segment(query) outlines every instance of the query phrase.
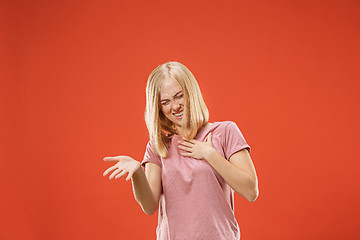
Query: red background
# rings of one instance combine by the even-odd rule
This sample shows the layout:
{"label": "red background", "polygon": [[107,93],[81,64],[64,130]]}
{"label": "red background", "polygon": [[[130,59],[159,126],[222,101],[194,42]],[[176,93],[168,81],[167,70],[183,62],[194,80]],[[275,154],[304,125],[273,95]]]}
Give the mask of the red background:
{"label": "red background", "polygon": [[145,86],[148,75],[158,65],[171,60],[182,62],[193,72],[198,81],[209,109],[211,121],[233,120],[237,123],[252,148],[251,155],[258,174],[260,194],[256,202],[249,203],[237,194],[235,209],[243,240],[284,239],[355,239],[359,232],[358,220],[359,216],[359,115],[360,1],[280,1],[86,1],[2,1],[0,13],[1,40],[0,61],[1,158],[0,167],[1,210],[0,239],[155,239],[157,214],[150,217],[143,213],[133,197],[130,182],[105,178],[101,175],[110,165],[102,161],[102,157],[124,154],[142,160],[148,137],[143,117],[145,105]]}

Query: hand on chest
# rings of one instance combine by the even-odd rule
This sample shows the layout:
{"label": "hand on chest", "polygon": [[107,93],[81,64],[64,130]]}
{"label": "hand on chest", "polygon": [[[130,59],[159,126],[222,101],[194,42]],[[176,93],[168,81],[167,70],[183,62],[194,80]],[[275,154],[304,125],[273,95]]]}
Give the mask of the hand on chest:
{"label": "hand on chest", "polygon": [[[223,180],[220,175],[216,172],[206,160],[201,160],[190,157],[185,157],[180,154],[182,150],[178,149],[178,140],[179,136],[175,136],[171,143],[169,150],[169,154],[166,159],[162,159],[162,177],[163,187],[178,188],[175,186],[185,185],[183,186],[196,185],[200,185],[209,186],[209,184],[222,184]],[[214,134],[216,136],[212,138],[212,147],[224,157],[224,152],[219,137],[221,137]],[[199,141],[206,141],[206,135],[202,139],[195,139]]]}

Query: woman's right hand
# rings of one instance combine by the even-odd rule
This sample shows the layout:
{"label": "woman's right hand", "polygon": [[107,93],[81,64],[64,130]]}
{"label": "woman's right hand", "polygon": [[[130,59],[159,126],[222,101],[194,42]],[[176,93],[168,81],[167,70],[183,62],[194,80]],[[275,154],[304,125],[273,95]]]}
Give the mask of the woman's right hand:
{"label": "woman's right hand", "polygon": [[110,176],[109,175],[109,179],[113,179],[113,178],[117,179],[122,177],[128,173],[128,176],[126,177],[126,181],[130,180],[134,173],[140,169],[141,169],[141,163],[132,158],[128,156],[117,156],[115,157],[105,157],[103,160],[107,162],[117,162],[115,165],[107,169],[103,174],[103,176],[105,176],[111,172],[112,172]]}

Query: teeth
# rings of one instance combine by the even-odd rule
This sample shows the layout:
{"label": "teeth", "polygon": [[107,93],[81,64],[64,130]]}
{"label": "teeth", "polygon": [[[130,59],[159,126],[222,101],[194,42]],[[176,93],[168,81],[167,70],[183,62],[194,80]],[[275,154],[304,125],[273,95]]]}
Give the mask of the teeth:
{"label": "teeth", "polygon": [[184,115],[183,114],[183,110],[182,112],[175,114],[173,114],[177,117]]}

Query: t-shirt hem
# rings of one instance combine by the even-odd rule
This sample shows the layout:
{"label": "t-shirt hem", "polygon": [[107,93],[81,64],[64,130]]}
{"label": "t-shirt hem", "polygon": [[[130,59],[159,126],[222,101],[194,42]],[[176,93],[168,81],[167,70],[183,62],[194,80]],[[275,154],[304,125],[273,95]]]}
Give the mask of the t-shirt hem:
{"label": "t-shirt hem", "polygon": [[251,149],[249,145],[244,145],[242,146],[237,148],[231,152],[228,156],[228,160],[230,160],[231,156],[240,151],[244,149],[247,149],[250,154],[250,149]]}
{"label": "t-shirt hem", "polygon": [[162,168],[161,164],[157,163],[153,161],[144,161],[140,164],[144,167],[145,167],[146,163],[153,163],[157,165],[161,168]]}

